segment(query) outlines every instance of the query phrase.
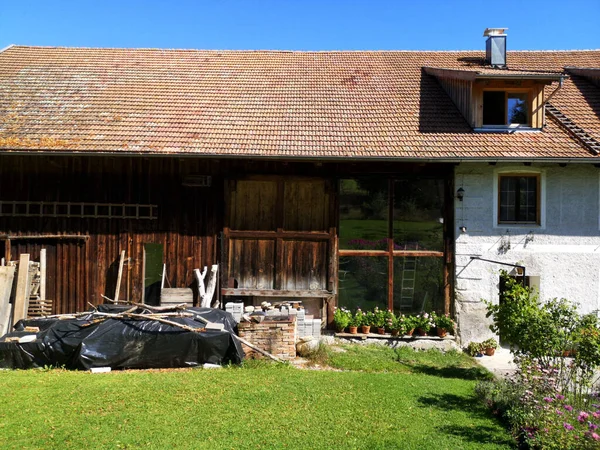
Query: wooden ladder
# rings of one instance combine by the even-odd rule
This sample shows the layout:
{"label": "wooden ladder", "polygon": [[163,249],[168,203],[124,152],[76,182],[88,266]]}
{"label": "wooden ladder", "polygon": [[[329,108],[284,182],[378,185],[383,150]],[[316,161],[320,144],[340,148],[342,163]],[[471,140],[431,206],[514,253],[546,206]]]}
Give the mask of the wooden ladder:
{"label": "wooden ladder", "polygon": [[581,143],[593,153],[596,155],[600,154],[600,143],[583,129],[577,125],[572,121],[556,107],[549,103],[546,103],[546,110],[550,115],[560,126],[566,130]]}

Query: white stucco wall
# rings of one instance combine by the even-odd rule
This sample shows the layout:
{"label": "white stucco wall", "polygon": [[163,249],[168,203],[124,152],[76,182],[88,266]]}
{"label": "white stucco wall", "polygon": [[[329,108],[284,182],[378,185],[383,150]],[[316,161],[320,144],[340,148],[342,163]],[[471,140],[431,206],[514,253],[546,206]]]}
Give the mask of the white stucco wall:
{"label": "white stucco wall", "polygon": [[[511,268],[476,260],[470,260],[472,256],[526,266],[526,276],[539,277],[540,298],[544,300],[555,297],[563,297],[579,304],[581,313],[585,313],[600,309],[600,170],[592,165],[572,164],[562,167],[557,164],[533,164],[527,167],[520,163],[490,165],[486,163],[462,163],[455,168],[455,189],[462,187],[465,192],[463,202],[455,199],[456,267],[455,289],[456,309],[460,337],[463,344],[493,336],[489,328],[490,321],[485,318],[486,310],[481,298],[498,302],[499,271],[503,268],[511,272]],[[497,225],[497,175],[503,171],[512,172],[537,172],[541,174],[541,190],[542,216],[541,225]],[[463,225],[467,232],[460,232]]]}

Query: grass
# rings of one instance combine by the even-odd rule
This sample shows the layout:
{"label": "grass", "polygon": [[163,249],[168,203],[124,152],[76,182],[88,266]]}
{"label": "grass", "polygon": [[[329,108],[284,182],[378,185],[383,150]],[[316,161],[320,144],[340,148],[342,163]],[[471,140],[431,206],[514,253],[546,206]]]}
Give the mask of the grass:
{"label": "grass", "polygon": [[0,373],[0,449],[41,448],[47,449],[112,448],[265,448],[456,449],[511,449],[511,438],[503,428],[473,396],[475,379],[487,375],[459,353],[420,352],[371,347],[347,346],[334,350],[322,349],[318,354],[319,360],[341,370],[301,370],[285,365],[277,365],[261,362],[248,362],[242,367],[231,367],[219,370],[130,371],[95,374],[57,370],[5,371]]}

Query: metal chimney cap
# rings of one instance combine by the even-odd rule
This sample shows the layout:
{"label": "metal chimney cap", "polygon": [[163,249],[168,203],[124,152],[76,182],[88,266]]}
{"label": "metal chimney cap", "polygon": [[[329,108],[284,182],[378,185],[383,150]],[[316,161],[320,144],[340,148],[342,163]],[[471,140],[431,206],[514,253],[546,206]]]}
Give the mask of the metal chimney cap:
{"label": "metal chimney cap", "polygon": [[507,28],[486,28],[483,35],[484,37],[489,36],[506,36],[505,32],[509,29]]}

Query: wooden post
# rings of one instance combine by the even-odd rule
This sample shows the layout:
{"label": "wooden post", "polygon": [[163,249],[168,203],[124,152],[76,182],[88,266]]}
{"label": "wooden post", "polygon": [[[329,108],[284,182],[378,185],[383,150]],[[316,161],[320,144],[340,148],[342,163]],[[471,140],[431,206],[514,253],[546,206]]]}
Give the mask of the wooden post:
{"label": "wooden post", "polygon": [[125,255],[125,250],[122,250],[121,252],[118,271],[117,284],[115,289],[115,293],[114,300],[118,302],[119,298],[120,290],[121,283],[123,270]]}
{"label": "wooden post", "polygon": [[29,302],[29,291],[30,287],[29,272],[29,254],[21,254],[19,261],[16,292],[14,301],[13,324],[16,324],[18,321],[27,317]]}
{"label": "wooden post", "polygon": [[46,253],[46,249],[41,249],[40,252],[40,300],[45,302],[46,298],[46,274],[47,266]]}
{"label": "wooden post", "polygon": [[10,327],[11,311],[10,296],[12,288],[15,270],[15,266],[2,266],[0,269],[0,337],[8,332]]}

